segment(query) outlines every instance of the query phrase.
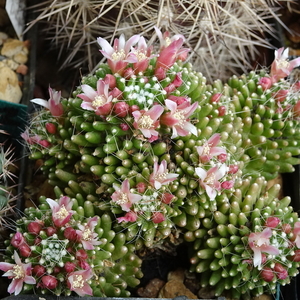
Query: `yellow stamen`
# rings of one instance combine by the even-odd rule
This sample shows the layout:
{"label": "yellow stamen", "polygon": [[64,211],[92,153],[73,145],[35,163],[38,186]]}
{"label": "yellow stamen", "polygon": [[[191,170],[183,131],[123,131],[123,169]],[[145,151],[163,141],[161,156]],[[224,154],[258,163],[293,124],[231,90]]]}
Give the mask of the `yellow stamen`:
{"label": "yellow stamen", "polygon": [[25,273],[23,268],[21,267],[23,266],[15,265],[13,268],[14,279],[20,279],[25,277]]}
{"label": "yellow stamen", "polygon": [[74,279],[75,279],[73,282],[73,288],[83,288],[85,281],[86,280],[84,280],[82,275],[74,275]]}
{"label": "yellow stamen", "polygon": [[129,200],[127,194],[123,193],[120,193],[120,198],[115,202],[119,205],[121,205],[126,203],[130,201]]}
{"label": "yellow stamen", "polygon": [[173,115],[175,119],[176,118],[179,122],[178,126],[179,125],[182,129],[184,125],[184,122],[186,119],[183,113],[177,110],[176,111]]}
{"label": "yellow stamen", "polygon": [[99,95],[95,97],[93,103],[92,101],[92,106],[97,108],[98,107],[103,106],[101,105],[105,104],[105,97],[102,95],[103,96]]}
{"label": "yellow stamen", "polygon": [[92,233],[90,229],[88,228],[87,227],[84,231],[82,236],[83,240],[88,241],[90,241],[92,238]]}
{"label": "yellow stamen", "polygon": [[67,216],[68,218],[69,212],[65,207],[66,206],[62,205],[59,210],[59,212],[58,210],[55,214],[55,218],[56,217],[62,220],[66,218]]}
{"label": "yellow stamen", "polygon": [[112,57],[112,60],[115,61],[124,60],[126,56],[125,53],[125,52],[122,48],[121,50],[117,51],[114,52],[111,57]]}
{"label": "yellow stamen", "polygon": [[144,129],[150,129],[153,125],[153,121],[150,116],[146,115],[143,115],[138,121],[139,128]]}

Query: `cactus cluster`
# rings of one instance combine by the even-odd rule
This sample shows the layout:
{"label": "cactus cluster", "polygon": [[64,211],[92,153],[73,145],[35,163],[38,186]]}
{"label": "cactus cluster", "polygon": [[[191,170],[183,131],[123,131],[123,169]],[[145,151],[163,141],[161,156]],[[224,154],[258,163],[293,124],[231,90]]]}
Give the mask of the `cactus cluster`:
{"label": "cactus cluster", "polygon": [[[186,61],[188,49],[182,47],[185,38],[181,35],[170,37],[167,33],[163,34],[156,28],[160,41],[160,51],[156,54],[143,37],[136,35],[126,41],[123,35],[114,41],[113,47],[102,38],[97,38],[102,54],[108,59],[95,72],[82,78],[82,82],[69,99],[61,98],[60,92],[49,89],[50,100],[35,99],[31,101],[44,107],[32,116],[28,129],[22,134],[30,149],[29,158],[43,162],[41,169],[46,174],[58,197],[72,198],[74,218],[110,218],[108,230],[117,236],[122,236],[122,244],[132,250],[159,247],[166,242],[176,245],[184,240],[191,249],[191,271],[200,273],[202,286],[212,286],[217,296],[224,292],[238,299],[261,294],[266,291],[273,292],[277,282],[284,284],[297,274],[299,245],[299,217],[289,205],[289,198],[277,199],[278,186],[266,190],[266,181],[275,177],[280,173],[293,171],[293,165],[299,164],[299,93],[299,84],[285,79],[294,67],[300,64],[299,59],[288,61],[282,48],[275,52],[275,58],[270,71],[254,71],[240,77],[233,76],[225,83],[217,80],[211,84]],[[107,223],[101,221],[96,232],[100,238]],[[136,277],[140,276],[138,259],[135,265]],[[27,222],[19,223],[25,235]],[[10,259],[16,249],[9,245]],[[91,287],[98,296],[94,282],[91,278]],[[108,242],[113,245],[119,243],[113,240]],[[128,283],[137,280],[123,279]]]}
{"label": "cactus cluster", "polygon": [[70,295],[72,291],[80,296],[91,295],[102,297],[129,297],[128,287],[135,287],[142,276],[140,268],[142,260],[134,254],[134,248],[132,244],[126,245],[125,235],[112,230],[112,219],[107,213],[100,216],[87,217],[89,211],[80,209],[75,201],[63,195],[56,201],[41,196],[39,208],[31,207],[25,209],[23,218],[17,220],[17,232],[11,235],[11,239],[6,241],[6,261],[0,264],[0,269],[6,271],[4,275],[14,279],[8,288],[8,292],[18,294],[21,290],[25,293],[33,292],[40,294]]}

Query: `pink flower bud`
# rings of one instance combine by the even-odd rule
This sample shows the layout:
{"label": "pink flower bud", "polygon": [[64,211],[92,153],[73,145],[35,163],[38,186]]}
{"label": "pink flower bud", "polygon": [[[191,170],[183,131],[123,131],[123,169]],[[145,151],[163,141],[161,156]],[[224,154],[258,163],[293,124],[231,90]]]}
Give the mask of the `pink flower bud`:
{"label": "pink flower bud", "polygon": [[28,232],[31,233],[35,234],[39,234],[42,228],[42,225],[40,223],[36,222],[30,222],[27,227]]}
{"label": "pink flower bud", "polygon": [[222,182],[221,187],[224,189],[231,189],[234,185],[234,181],[232,180],[228,180],[230,181],[226,181]]}
{"label": "pink flower bud", "polygon": [[129,111],[129,106],[126,102],[122,101],[120,102],[118,102],[114,105],[113,110],[114,112],[117,116],[122,118],[126,117]]}
{"label": "pink flower bud", "polygon": [[147,185],[143,182],[139,182],[136,186],[138,192],[140,193],[144,193],[147,187]]}
{"label": "pink flower bud", "polygon": [[300,101],[299,101],[294,105],[293,110],[294,114],[298,117],[300,116]]}
{"label": "pink flower bud", "polygon": [[46,127],[47,132],[51,134],[55,134],[57,130],[57,128],[55,124],[51,123],[46,123],[45,127]]}
{"label": "pink flower bud", "polygon": [[283,90],[281,89],[276,92],[271,95],[275,98],[276,101],[283,102],[285,100],[287,95],[289,91],[287,90]]}
{"label": "pink flower bud", "polygon": [[53,269],[53,273],[56,274],[60,273],[61,272],[61,268],[57,266],[56,265]]}
{"label": "pink flower bud", "polygon": [[42,239],[40,237],[36,237],[34,241],[34,245],[39,245],[41,243]]}
{"label": "pink flower bud", "polygon": [[57,229],[53,227],[50,227],[50,226],[46,228],[46,232],[47,236],[53,236],[53,233],[54,235],[57,231]]}
{"label": "pink flower bud", "polygon": [[140,109],[137,105],[134,105],[130,106],[130,113],[134,112],[135,111],[140,110]]}
{"label": "pink flower bud", "polygon": [[16,232],[14,236],[12,237],[11,241],[11,245],[17,248],[19,248],[25,241],[24,237],[20,232]]}
{"label": "pink flower bud", "polygon": [[286,223],[282,224],[282,231],[286,233],[287,234],[289,234],[291,232],[292,228],[290,224]]}
{"label": "pink flower bud", "polygon": [[113,89],[113,90],[109,92],[109,96],[112,96],[113,98],[120,99],[122,98],[122,91],[120,90],[116,87],[114,88]]}
{"label": "pink flower bud", "polygon": [[220,100],[222,96],[222,94],[220,93],[215,93],[217,94],[213,94],[210,99],[210,103],[218,103]]}
{"label": "pink flower bud", "polygon": [[31,250],[29,246],[25,243],[23,243],[23,244],[19,246],[19,251],[21,256],[25,257],[29,257],[31,253]]}
{"label": "pink flower bud", "polygon": [[156,224],[163,222],[165,220],[165,216],[160,212],[154,212],[152,215],[152,219],[153,223],[157,223]]}
{"label": "pink flower bud", "polygon": [[51,290],[52,289],[56,288],[58,283],[58,281],[54,276],[48,275],[44,275],[46,276],[43,276],[41,280],[42,284],[43,287]]}
{"label": "pink flower bud", "polygon": [[169,193],[163,193],[161,199],[162,202],[166,204],[170,204],[172,201],[172,200],[175,196]]}
{"label": "pink flower bud", "polygon": [[65,263],[64,268],[67,273],[71,273],[71,272],[75,271],[76,267],[76,264],[72,262],[69,261]]}
{"label": "pink flower bud", "polygon": [[106,83],[104,84],[108,84],[110,89],[112,89],[116,87],[116,80],[115,76],[114,76],[110,74],[106,74],[106,75],[103,80]]}
{"label": "pink flower bud", "polygon": [[271,78],[267,77],[262,77],[258,82],[259,86],[260,84],[261,86],[264,91],[271,88],[271,87],[273,83]]}
{"label": "pink flower bud", "polygon": [[275,263],[274,270],[276,273],[277,278],[280,279],[286,279],[288,277],[288,273],[286,269],[279,263]]}
{"label": "pink flower bud", "polygon": [[177,105],[178,106],[182,104],[183,103],[188,103],[188,104],[190,103],[189,98],[182,96],[169,95],[168,98],[168,100],[170,100],[174,101]]}
{"label": "pink flower bud", "polygon": [[45,140],[40,140],[38,143],[42,146],[46,148],[47,148],[51,146],[51,143],[49,141]]}
{"label": "pink flower bud", "polygon": [[133,76],[134,74],[135,76],[135,73],[133,69],[131,68],[127,68],[124,72],[123,76],[126,78],[129,78]]}
{"label": "pink flower bud", "polygon": [[225,115],[226,113],[226,107],[224,106],[220,106],[218,107],[219,115],[220,117]]}
{"label": "pink flower bud", "polygon": [[272,228],[273,228],[277,227],[280,222],[280,219],[278,217],[270,216],[272,217],[268,217],[265,222],[265,226]]}
{"label": "pink flower bud", "polygon": [[76,241],[78,237],[77,236],[76,230],[75,229],[71,227],[67,227],[64,231],[64,237],[69,240],[72,241]]}
{"label": "pink flower bud", "polygon": [[154,74],[157,78],[159,81],[160,81],[166,78],[166,70],[164,68],[160,67],[155,70],[155,74]]}
{"label": "pink flower bud", "polygon": [[300,249],[298,249],[294,251],[296,253],[292,256],[288,257],[289,260],[296,262],[300,262]]}
{"label": "pink flower bud", "polygon": [[33,275],[37,276],[35,277],[40,277],[44,275],[46,272],[46,268],[44,266],[40,265],[35,265],[32,270]]}
{"label": "pink flower bud", "polygon": [[130,129],[130,126],[129,125],[125,123],[121,123],[120,126],[120,128],[124,131],[126,131]]}
{"label": "pink flower bud", "polygon": [[223,153],[217,156],[218,160],[222,163],[226,162],[227,158],[227,154],[225,153]]}
{"label": "pink flower bud", "polygon": [[236,165],[229,165],[229,169],[228,172],[229,174],[233,174],[237,173],[237,172],[239,169],[240,168]]}
{"label": "pink flower bud", "polygon": [[87,263],[88,262],[84,260],[80,260],[79,263],[79,267],[82,269],[86,270],[91,269],[91,266]]}
{"label": "pink flower bud", "polygon": [[89,257],[88,256],[85,250],[81,249],[80,248],[77,252],[76,250],[76,255],[75,253],[76,258],[81,260],[85,260]]}
{"label": "pink flower bud", "polygon": [[117,218],[118,223],[120,223],[124,221],[125,222],[135,222],[137,219],[137,214],[135,212],[131,211],[127,212],[124,216],[125,217],[121,217]]}
{"label": "pink flower bud", "polygon": [[260,274],[263,280],[267,282],[271,282],[273,280],[274,276],[273,270],[272,269],[268,267],[264,267],[261,272]]}
{"label": "pink flower bud", "polygon": [[148,140],[151,144],[152,142],[157,140],[158,138],[158,136],[153,135],[152,134],[150,138],[148,138]]}

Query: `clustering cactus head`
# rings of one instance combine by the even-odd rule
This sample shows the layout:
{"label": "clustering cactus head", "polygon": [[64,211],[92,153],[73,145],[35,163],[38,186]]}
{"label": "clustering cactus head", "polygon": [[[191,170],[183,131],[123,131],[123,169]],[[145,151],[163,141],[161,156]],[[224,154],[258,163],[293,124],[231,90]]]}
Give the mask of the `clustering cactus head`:
{"label": "clustering cactus head", "polygon": [[[218,272],[208,284],[212,286],[220,282],[215,294],[241,286],[245,268],[254,279],[246,280],[251,294],[258,294],[256,282],[262,285],[267,281],[259,275],[262,267],[277,273],[280,265],[285,268],[284,262],[296,253],[298,217],[290,208],[285,206],[286,200],[276,200],[276,193],[271,191],[265,192],[265,180],[272,178],[280,172],[292,172],[294,164],[299,164],[298,153],[299,128],[298,107],[299,95],[297,86],[284,79],[294,67],[300,64],[299,59],[289,62],[282,55],[283,49],[279,49],[270,72],[251,72],[248,76],[232,77],[225,85],[219,80],[207,85],[205,77],[186,62],[188,49],[183,47],[184,39],[182,35],[169,36],[155,29],[160,39],[160,49],[157,53],[142,36],[134,35],[126,41],[123,35],[116,39],[112,46],[103,38],[96,39],[106,60],[94,73],[83,77],[81,83],[69,99],[62,99],[60,92],[49,89],[50,100],[36,99],[31,101],[44,107],[32,119],[27,129],[22,135],[29,147],[31,159],[43,161],[42,170],[48,177],[58,197],[71,197],[78,215],[84,215],[89,218],[111,218],[109,230],[122,235],[122,241],[137,249],[159,247],[166,242],[178,245],[184,239],[193,244],[198,256],[193,255],[191,262],[197,266],[192,270],[203,274],[203,281],[209,272],[222,268],[230,273],[233,264],[236,269],[231,276]],[[287,282],[294,273],[290,271],[285,278],[273,277],[268,283],[273,292],[272,280],[280,279],[282,284]],[[292,230],[284,235],[275,235],[286,223]],[[273,257],[257,255],[270,250],[276,257],[276,269]],[[283,87],[286,91],[284,100],[276,98]],[[268,226],[271,219],[279,222],[276,226]],[[279,247],[287,243],[291,247],[285,251]],[[291,270],[298,266],[291,258]],[[265,223],[259,219],[260,213],[264,214]],[[234,252],[234,259],[224,256]],[[265,82],[270,82],[269,87],[265,89]],[[259,250],[264,242],[267,247]],[[239,290],[235,296],[245,293]],[[223,278],[228,278],[225,287]],[[209,269],[212,262],[215,269]]]}
{"label": "clustering cactus head", "polygon": [[87,207],[84,211],[79,209],[76,200],[72,200],[68,197],[62,196],[56,201],[49,198],[41,199],[43,203],[37,208],[26,208],[24,212],[25,216],[17,221],[17,232],[11,235],[11,239],[6,241],[7,247],[5,255],[5,262],[0,262],[0,270],[7,272],[3,275],[13,279],[7,291],[16,295],[21,292],[26,293],[34,291],[39,294],[69,295],[73,293],[80,296],[127,297],[131,294],[127,289],[128,286],[133,287],[137,285],[142,274],[140,270],[141,261],[134,253],[133,245],[125,245],[125,234],[117,233],[111,229],[112,221],[108,214],[104,214],[100,217],[84,217],[90,213]]}
{"label": "clustering cactus head", "polygon": [[191,270],[201,274],[200,283],[202,287],[211,287],[217,296],[224,294],[231,298],[238,299],[249,299],[254,296],[258,296],[264,293],[276,293],[277,283],[284,285],[290,283],[290,278],[298,275],[299,259],[299,216],[289,204],[291,199],[287,197],[280,200],[276,198],[281,186],[277,184],[268,190],[264,189],[267,182],[261,177],[254,179],[250,177],[244,179],[236,188],[232,196],[219,204],[218,209],[209,217],[201,218],[201,228],[193,232],[186,233],[186,240],[193,241],[191,260]]}

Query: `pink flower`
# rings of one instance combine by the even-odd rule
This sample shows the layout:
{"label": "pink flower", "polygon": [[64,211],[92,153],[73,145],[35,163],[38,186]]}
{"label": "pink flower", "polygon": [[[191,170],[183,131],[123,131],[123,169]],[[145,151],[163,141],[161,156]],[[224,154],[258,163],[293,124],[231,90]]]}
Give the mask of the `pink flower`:
{"label": "pink flower", "polygon": [[93,295],[93,291],[89,284],[88,285],[88,280],[92,278],[93,277],[93,273],[91,269],[86,269],[88,270],[83,270],[77,271],[70,273],[67,279],[70,290],[75,292],[80,296],[90,295],[91,296]]}
{"label": "pink flower", "polygon": [[165,102],[166,106],[170,111],[162,115],[160,119],[161,123],[172,128],[172,134],[171,139],[175,138],[179,136],[187,136],[190,132],[197,136],[197,128],[189,122],[189,118],[193,113],[196,109],[198,105],[197,101],[191,105],[187,102],[184,102],[178,106],[174,101],[166,99]]}
{"label": "pink flower", "polygon": [[217,103],[221,100],[222,94],[223,93],[217,93],[213,94],[210,98],[210,103]]}
{"label": "pink flower", "polygon": [[58,280],[53,276],[49,275],[46,275],[41,278],[41,285],[43,288],[50,289],[50,290],[56,288],[58,284]]}
{"label": "pink flower", "polygon": [[27,226],[27,229],[29,233],[38,234],[39,234],[42,229],[42,224],[39,222],[32,221],[34,222],[30,222]]}
{"label": "pink flower", "polygon": [[276,92],[272,94],[272,95],[276,101],[283,102],[286,98],[289,92],[289,90],[283,90],[281,89]]}
{"label": "pink flower", "polygon": [[159,122],[158,119],[161,115],[163,113],[164,109],[161,105],[154,105],[151,109],[147,111],[141,110],[142,111],[137,110],[133,112],[132,111],[133,118],[134,116],[134,121],[133,125],[135,129],[139,129],[146,138],[151,138],[151,136],[158,136],[158,132],[155,129],[159,126]]}
{"label": "pink flower", "polygon": [[154,189],[160,189],[162,185],[166,185],[175,180],[179,175],[179,174],[172,173],[168,173],[167,164],[166,160],[163,160],[159,166],[157,161],[154,162],[154,166],[153,171],[150,176],[149,181],[152,186],[156,188]]}
{"label": "pink flower", "polygon": [[62,105],[60,101],[61,97],[61,92],[55,91],[49,87],[49,89],[48,89],[50,97],[48,101],[38,98],[32,99],[31,102],[42,106],[50,110],[51,114],[55,117],[59,117],[63,114],[64,110]]}
{"label": "pink flower", "polygon": [[20,135],[25,141],[26,142],[31,145],[33,144],[37,144],[41,141],[41,137],[38,135],[30,136],[27,128],[25,131],[20,134]]}
{"label": "pink flower", "polygon": [[234,181],[232,180],[228,180],[230,181],[226,181],[222,182],[221,187],[221,188],[226,189],[231,189],[234,185]]}
{"label": "pink flower", "polygon": [[113,110],[116,116],[123,118],[126,117],[129,111],[129,106],[126,102],[122,101],[120,102],[118,102],[114,105]]}
{"label": "pink flower", "polygon": [[142,196],[137,194],[131,193],[130,190],[130,185],[128,179],[126,179],[122,184],[120,189],[116,184],[113,184],[113,187],[115,190],[111,197],[113,202],[114,202],[119,205],[120,205],[123,211],[129,212],[132,205],[133,204],[141,200]]}
{"label": "pink flower", "polygon": [[30,277],[32,266],[31,268],[31,263],[25,264],[22,263],[16,251],[14,251],[14,259],[16,263],[17,264],[12,264],[4,262],[0,262],[0,270],[7,272],[3,274],[3,276],[8,277],[13,280],[12,281],[8,287],[8,291],[11,295],[13,293],[17,296],[21,291],[23,287],[23,283],[30,284],[35,284],[36,280],[31,276]]}
{"label": "pink flower", "polygon": [[262,232],[254,233],[250,233],[248,240],[248,243],[250,247],[253,251],[254,252],[253,263],[254,267],[258,266],[260,267],[262,263],[262,256],[263,252],[266,253],[274,255],[278,255],[280,253],[278,248],[274,246],[270,245],[270,239],[272,235],[272,231],[271,228],[267,227]]}
{"label": "pink flower", "polygon": [[280,263],[275,263],[274,270],[278,279],[284,280],[285,279],[288,277],[288,273],[287,269],[283,267]]}
{"label": "pink flower", "polygon": [[96,226],[98,222],[98,217],[96,216],[94,217],[89,219],[86,225],[78,224],[78,226],[79,230],[76,230],[77,236],[78,236],[78,240],[82,243],[84,249],[89,250],[93,250],[95,245],[96,246],[101,244],[101,243],[98,239],[98,234],[94,231]]}
{"label": "pink flower", "polygon": [[121,217],[117,218],[118,223],[125,222],[135,222],[137,219],[137,214],[135,212],[131,211],[130,211],[126,213],[124,217]]}
{"label": "pink flower", "polygon": [[288,61],[288,55],[289,49],[287,48],[286,47],[285,51],[283,47],[275,51],[275,58],[272,64],[271,65],[271,69],[270,74],[273,79],[275,82],[281,79],[286,77],[290,74],[292,70],[300,65],[300,57],[297,58],[291,61]]}
{"label": "pink flower", "polygon": [[222,154],[226,154],[226,150],[224,148],[220,147],[216,147],[220,141],[221,137],[222,136],[218,133],[217,133],[213,135],[201,146],[196,147],[197,151],[199,155],[200,162],[204,163],[209,161],[213,156],[218,156]]}
{"label": "pink flower", "polygon": [[46,272],[46,268],[44,266],[40,265],[35,265],[32,270],[32,274],[33,274],[37,277],[39,277],[43,276]]}
{"label": "pink flower", "polygon": [[206,192],[210,199],[210,200],[214,200],[217,194],[217,193],[221,188],[221,184],[219,181],[226,173],[226,166],[224,163],[219,169],[217,165],[211,168],[207,171],[206,170],[199,167],[200,168],[194,168],[196,173],[200,179],[200,183],[201,187],[205,189]]}
{"label": "pink flower", "polygon": [[46,199],[46,200],[50,207],[52,211],[52,219],[56,227],[61,227],[68,223],[70,219],[74,212],[74,211],[70,210],[72,209],[72,202],[70,198],[66,196],[62,196],[57,202],[49,198]]}
{"label": "pink flower", "polygon": [[269,282],[271,282],[274,278],[274,273],[272,269],[268,267],[264,267],[261,272],[260,275],[264,281]]}
{"label": "pink flower", "polygon": [[84,101],[81,103],[81,107],[86,110],[95,111],[96,114],[105,116],[109,114],[111,112],[112,106],[112,101],[113,97],[109,94],[109,84],[107,84],[102,80],[98,80],[97,83],[97,88],[96,92],[91,86],[83,84],[81,87],[84,93],[76,95]]}
{"label": "pink flower", "polygon": [[173,194],[167,193],[163,193],[161,197],[161,201],[166,204],[169,205],[172,201],[175,196]]}
{"label": "pink flower", "polygon": [[125,68],[127,67],[128,63],[136,63],[138,60],[135,55],[129,55],[132,47],[139,41],[140,37],[139,35],[135,35],[130,38],[126,43],[125,38],[123,34],[118,38],[120,39],[115,39],[113,47],[104,39],[100,37],[96,39],[98,43],[101,47],[103,49],[99,51],[103,54],[103,56],[107,58],[108,65],[109,65],[113,73],[118,73],[122,75]]}
{"label": "pink flower", "polygon": [[183,82],[183,81],[181,77],[181,72],[180,72],[178,73],[177,73],[174,80],[166,87],[163,89],[168,93],[166,94],[170,94],[175,91],[177,87],[180,87]]}
{"label": "pink flower", "polygon": [[77,235],[76,230],[72,227],[68,227],[64,230],[64,234],[63,232],[65,238],[71,241],[77,241]]}
{"label": "pink flower", "polygon": [[105,83],[106,84],[108,85],[110,89],[112,89],[116,88],[116,80],[115,76],[110,74],[106,74],[103,80]]}
{"label": "pink flower", "polygon": [[160,212],[155,212],[152,214],[152,218],[151,219],[153,223],[158,224],[162,222],[166,219],[164,215]]}

